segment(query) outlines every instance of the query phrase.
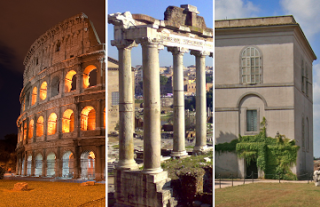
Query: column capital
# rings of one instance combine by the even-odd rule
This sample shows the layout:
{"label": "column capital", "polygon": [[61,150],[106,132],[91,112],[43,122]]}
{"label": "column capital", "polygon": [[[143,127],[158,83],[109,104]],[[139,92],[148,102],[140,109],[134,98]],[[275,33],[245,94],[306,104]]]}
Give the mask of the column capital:
{"label": "column capital", "polygon": [[133,40],[111,40],[111,44],[112,46],[116,46],[119,49],[132,49],[132,48],[137,46],[136,42]]}
{"label": "column capital", "polygon": [[157,47],[158,49],[162,49],[164,48],[163,43],[164,42],[160,39],[155,37],[144,37],[137,39],[136,42],[141,44],[141,46],[153,47]]}
{"label": "column capital", "polygon": [[190,54],[193,55],[197,57],[206,56],[210,55],[210,51],[203,51],[191,50]]}
{"label": "column capital", "polygon": [[174,55],[184,55],[184,53],[189,52],[189,49],[181,47],[167,47],[167,51],[172,53]]}

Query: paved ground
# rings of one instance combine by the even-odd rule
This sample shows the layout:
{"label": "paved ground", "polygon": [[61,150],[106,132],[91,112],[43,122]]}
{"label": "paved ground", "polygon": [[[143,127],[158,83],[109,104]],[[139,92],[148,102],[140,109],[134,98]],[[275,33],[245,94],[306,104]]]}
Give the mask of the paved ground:
{"label": "paved ground", "polygon": [[[221,180],[221,186],[220,185],[220,180],[218,179],[216,179],[215,182],[215,189],[223,188],[228,187],[232,187],[232,180]],[[254,179],[252,182],[252,179],[246,179],[245,182],[245,184],[256,183],[279,183],[279,180],[263,179]],[[280,183],[307,183],[311,181],[304,180],[294,181],[280,180]],[[243,185],[244,183],[244,181],[242,180],[234,180],[233,182],[233,186]]]}

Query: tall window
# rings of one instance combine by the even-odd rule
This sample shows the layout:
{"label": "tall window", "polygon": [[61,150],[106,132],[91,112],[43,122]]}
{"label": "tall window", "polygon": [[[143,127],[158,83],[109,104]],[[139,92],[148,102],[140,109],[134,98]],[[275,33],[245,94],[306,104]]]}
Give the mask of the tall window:
{"label": "tall window", "polygon": [[252,47],[246,47],[248,48],[244,49],[241,55],[241,79],[242,83],[249,84],[253,84],[260,83],[261,81],[261,57],[260,53],[256,48]]}
{"label": "tall window", "polygon": [[37,99],[37,87],[34,87],[32,93],[32,101],[31,105],[34,105],[36,103]]}
{"label": "tall window", "polygon": [[95,130],[96,122],[96,114],[95,109],[91,106],[87,106],[82,110],[81,115],[81,129],[82,131]]}
{"label": "tall window", "polygon": [[67,109],[63,114],[62,123],[62,133],[68,133],[74,131],[74,114],[72,110],[71,109]]}
{"label": "tall window", "polygon": [[29,121],[29,126],[28,137],[30,140],[33,136],[34,125],[34,121],[32,118],[30,122]]}
{"label": "tall window", "polygon": [[36,126],[36,136],[39,137],[43,135],[43,124],[44,120],[42,116],[40,116],[37,121]]}
{"label": "tall window", "polygon": [[57,115],[55,113],[51,113],[48,119],[48,131],[47,129],[48,135],[52,135],[56,133],[57,127]]}
{"label": "tall window", "polygon": [[246,111],[247,115],[246,113],[247,117],[247,131],[253,131],[251,132],[257,131],[257,110],[248,110]]}
{"label": "tall window", "polygon": [[40,98],[41,100],[45,100],[47,96],[47,82],[45,81],[41,84],[40,91]]}

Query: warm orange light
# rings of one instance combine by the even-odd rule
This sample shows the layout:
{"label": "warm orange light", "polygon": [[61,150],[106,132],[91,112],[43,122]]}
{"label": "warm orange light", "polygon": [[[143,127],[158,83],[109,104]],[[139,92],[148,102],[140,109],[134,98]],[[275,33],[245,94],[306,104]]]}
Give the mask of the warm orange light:
{"label": "warm orange light", "polygon": [[45,81],[41,84],[40,91],[40,98],[41,100],[45,100],[47,96],[47,82]]}
{"label": "warm orange light", "polygon": [[95,109],[91,106],[87,106],[82,110],[81,115],[81,130],[84,131],[91,130],[95,130],[95,124],[96,114]]}
{"label": "warm orange light", "polygon": [[24,122],[23,135],[23,136],[24,141],[27,137],[27,124],[28,123]]}
{"label": "warm orange light", "polygon": [[34,87],[32,93],[32,101],[31,105],[34,105],[36,103],[37,99],[37,87]]}
{"label": "warm orange light", "polygon": [[34,120],[32,119],[29,123],[29,128],[28,137],[30,140],[33,136],[34,124]]}
{"label": "warm orange light", "polygon": [[36,136],[39,137],[43,135],[43,123],[44,121],[42,116],[40,116],[37,121],[36,128]]}
{"label": "warm orange light", "polygon": [[68,133],[73,131],[74,129],[74,114],[72,110],[71,109],[67,109],[64,113],[63,115],[62,122],[62,133]]}
{"label": "warm orange light", "polygon": [[76,74],[77,73],[73,70],[72,70],[68,72],[65,79],[65,92],[70,92],[72,88],[72,84],[76,84],[72,82],[74,74],[75,76]]}
{"label": "warm orange light", "polygon": [[90,73],[94,70],[98,68],[94,67],[96,66],[90,65],[86,67],[83,73],[83,86],[84,88],[88,88],[90,85],[89,78],[90,80]]}
{"label": "warm orange light", "polygon": [[48,135],[52,135],[56,133],[57,123],[57,115],[55,113],[51,113],[48,119]]}

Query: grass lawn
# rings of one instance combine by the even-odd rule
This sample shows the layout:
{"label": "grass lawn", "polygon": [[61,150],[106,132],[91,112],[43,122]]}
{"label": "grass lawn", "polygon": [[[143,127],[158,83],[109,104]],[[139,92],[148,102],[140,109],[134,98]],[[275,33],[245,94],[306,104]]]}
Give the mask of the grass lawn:
{"label": "grass lawn", "polygon": [[[78,206],[87,202],[105,197],[105,184],[97,184],[93,186],[82,186],[78,183],[49,182],[29,181],[20,181],[4,180],[0,180],[0,206],[9,206],[15,207],[26,206],[30,207],[35,206],[39,206],[43,207],[48,206],[52,207],[57,206],[57,207],[72,206]],[[18,182],[27,182],[28,184],[29,191],[12,191],[14,184]]]}
{"label": "grass lawn", "polygon": [[254,184],[248,184],[239,186],[220,189],[215,189],[215,207],[227,207],[236,206],[238,207],[243,206],[247,207],[251,206],[286,207],[296,207],[301,206],[305,207],[310,206],[320,206],[320,187],[315,187],[314,183],[305,184],[307,183],[300,184],[294,183],[258,183]]}

